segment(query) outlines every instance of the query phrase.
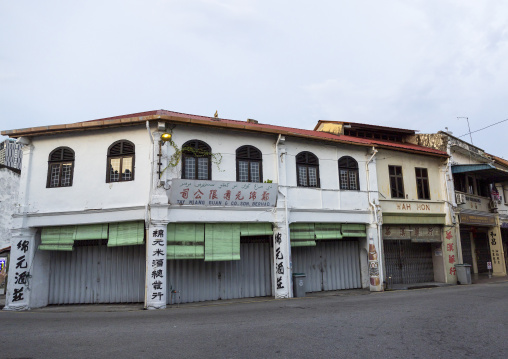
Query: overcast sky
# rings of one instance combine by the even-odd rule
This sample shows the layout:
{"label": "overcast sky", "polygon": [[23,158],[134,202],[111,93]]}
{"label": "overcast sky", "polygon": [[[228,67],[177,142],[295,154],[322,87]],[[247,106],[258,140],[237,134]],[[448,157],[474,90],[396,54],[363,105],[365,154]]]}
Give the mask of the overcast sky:
{"label": "overcast sky", "polygon": [[[508,118],[508,1],[439,0],[269,1],[204,0],[200,1],[130,0],[114,1],[0,0],[0,130],[75,122],[158,109],[210,116],[218,109],[219,117],[240,120],[253,118],[262,123],[312,129],[318,120],[348,121],[414,129],[427,133],[449,128],[457,137],[468,132],[466,120],[456,117],[468,117],[472,131]],[[508,121],[472,135],[474,144],[495,155],[508,158]]]}

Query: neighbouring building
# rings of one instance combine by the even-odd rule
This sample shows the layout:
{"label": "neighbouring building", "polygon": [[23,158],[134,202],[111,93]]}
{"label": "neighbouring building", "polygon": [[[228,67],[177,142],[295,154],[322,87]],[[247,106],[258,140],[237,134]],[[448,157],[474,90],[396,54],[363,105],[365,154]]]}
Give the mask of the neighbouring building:
{"label": "neighbouring building", "polygon": [[15,139],[9,138],[0,143],[0,164],[8,167],[17,169],[21,169],[22,155],[21,144],[16,143]]}
{"label": "neighbouring building", "polygon": [[[12,227],[12,214],[17,210],[17,200],[20,176],[20,170],[15,168],[8,167],[4,165],[0,164],[0,267],[7,266],[9,258],[10,248],[10,230]],[[5,283],[0,285],[0,294],[4,294],[5,288]]]}
{"label": "neighbouring building", "polygon": [[502,226],[508,227],[503,224],[508,217],[507,208],[502,199],[505,183],[508,182],[508,167],[506,161],[487,154],[481,149],[446,132],[439,132],[435,134],[422,134],[417,136],[417,143],[447,152],[450,156],[450,160],[447,170],[447,176],[453,179],[454,195],[451,199],[456,220],[459,225],[459,234],[460,238],[457,242],[458,255],[456,259],[457,263],[472,264],[471,273],[486,273],[490,271],[495,275],[507,275],[505,260],[506,244],[503,249],[502,232]]}
{"label": "neighbouring building", "polygon": [[449,156],[446,152],[440,149],[425,148],[416,144],[415,139],[416,134],[414,130],[410,130],[347,122],[320,121],[315,129],[367,139],[377,144],[382,141],[383,146],[377,147],[375,151],[377,182],[379,202],[377,213],[382,244],[380,254],[383,260],[384,279],[388,287],[397,284],[410,284],[433,282],[456,283],[454,260],[456,253],[456,230],[449,206],[451,180],[446,179],[446,168]]}

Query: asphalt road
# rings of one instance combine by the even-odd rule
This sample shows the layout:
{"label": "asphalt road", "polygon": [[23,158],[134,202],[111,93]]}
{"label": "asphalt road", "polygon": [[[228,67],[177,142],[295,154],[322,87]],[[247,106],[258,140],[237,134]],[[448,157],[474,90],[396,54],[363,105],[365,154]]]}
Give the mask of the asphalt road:
{"label": "asphalt road", "polygon": [[0,358],[273,358],[508,358],[508,283],[497,283],[378,293],[359,291],[316,297],[287,300],[270,300],[251,302],[191,305],[159,311],[125,310],[110,312],[107,306],[89,307],[83,311],[77,311],[70,307],[53,311],[49,310],[26,312],[0,312]]}

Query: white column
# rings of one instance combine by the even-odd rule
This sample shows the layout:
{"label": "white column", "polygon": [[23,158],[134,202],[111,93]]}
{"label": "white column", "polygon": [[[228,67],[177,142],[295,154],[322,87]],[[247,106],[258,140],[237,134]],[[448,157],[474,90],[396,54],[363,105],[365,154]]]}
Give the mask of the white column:
{"label": "white column", "polygon": [[36,250],[35,245],[35,236],[36,230],[32,229],[17,229],[11,231],[11,247],[8,279],[5,310],[26,310],[30,309],[30,282],[33,257]]}
{"label": "white column", "polygon": [[274,291],[276,299],[288,298],[292,297],[291,280],[291,270],[290,245],[289,238],[285,223],[278,224],[276,223],[274,227],[274,234],[273,238],[274,242],[274,249],[273,253],[274,257]]}
{"label": "white column", "polygon": [[380,252],[380,241],[378,237],[377,225],[372,225],[368,227],[367,236],[368,234],[368,246],[369,244],[368,255],[369,276],[370,280],[370,291],[382,291],[383,289],[382,282],[383,284],[382,268],[382,264]]}
{"label": "white column", "polygon": [[146,271],[146,288],[145,309],[165,309],[167,301],[167,247],[166,243],[167,233],[167,222],[155,222],[151,221],[149,227],[147,238]]}

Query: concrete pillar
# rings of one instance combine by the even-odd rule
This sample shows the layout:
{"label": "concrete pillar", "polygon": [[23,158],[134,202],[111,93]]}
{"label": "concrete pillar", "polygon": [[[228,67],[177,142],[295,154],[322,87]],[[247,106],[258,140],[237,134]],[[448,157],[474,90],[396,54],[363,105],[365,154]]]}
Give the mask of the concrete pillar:
{"label": "concrete pillar", "polygon": [[380,245],[380,241],[378,235],[377,225],[373,224],[367,227],[368,247],[368,262],[369,274],[370,290],[375,292],[379,291],[383,291],[382,261],[381,256]]}
{"label": "concrete pillar", "polygon": [[167,295],[167,247],[166,243],[167,233],[167,222],[157,221],[158,222],[151,221],[148,230],[146,248],[147,248],[146,257],[146,277],[145,284],[146,288],[145,309],[165,309],[168,300]]}
{"label": "concrete pillar", "polygon": [[[458,233],[460,233],[458,225],[452,227],[448,226],[443,226],[443,234],[442,236],[443,240],[440,252],[443,258],[444,266],[445,278],[445,282],[449,284],[457,284],[457,279],[455,265],[459,263],[458,249],[457,242],[461,242]],[[434,251],[433,255],[436,256],[436,251]]]}
{"label": "concrete pillar", "polygon": [[273,278],[275,298],[278,299],[285,298],[289,298],[293,296],[291,284],[292,286],[291,275],[292,273],[289,235],[285,223],[275,224],[273,237],[274,243],[273,257],[274,263],[274,271]]}
{"label": "concrete pillar", "polygon": [[502,240],[499,222],[499,218],[496,218],[496,226],[489,228],[488,235],[491,255],[492,267],[492,271],[493,275],[498,276],[503,276],[507,275],[504,255],[504,248],[503,250]]}
{"label": "concrete pillar", "polygon": [[30,304],[31,293],[32,263],[36,249],[35,238],[36,230],[28,228],[11,230],[11,250],[9,268],[9,273],[6,297],[6,304],[3,310],[27,310],[31,308]]}

